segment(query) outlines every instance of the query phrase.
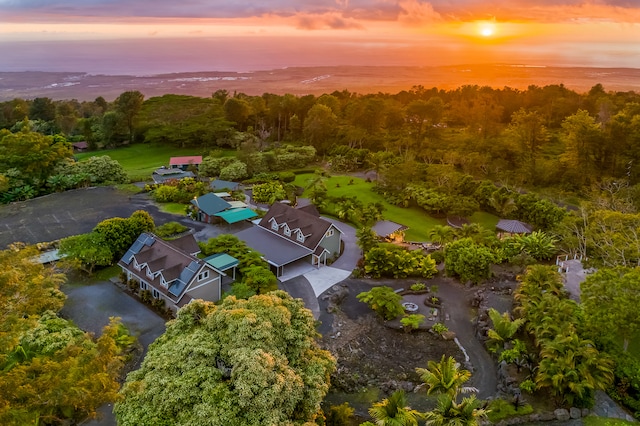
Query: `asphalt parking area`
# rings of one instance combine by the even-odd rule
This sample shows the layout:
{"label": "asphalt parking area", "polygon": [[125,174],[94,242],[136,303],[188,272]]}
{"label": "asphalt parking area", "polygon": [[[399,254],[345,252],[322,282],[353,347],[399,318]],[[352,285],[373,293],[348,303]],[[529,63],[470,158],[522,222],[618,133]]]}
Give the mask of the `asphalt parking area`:
{"label": "asphalt parking area", "polygon": [[70,236],[89,232],[101,221],[114,217],[129,217],[135,210],[144,210],[150,213],[157,225],[172,221],[177,221],[194,230],[197,240],[206,240],[221,233],[232,233],[251,224],[245,223],[215,226],[193,221],[185,216],[178,216],[161,212],[147,194],[130,195],[111,187],[96,187],[51,194],[26,201],[0,206],[0,250],[15,242],[23,242],[29,244],[53,241]]}

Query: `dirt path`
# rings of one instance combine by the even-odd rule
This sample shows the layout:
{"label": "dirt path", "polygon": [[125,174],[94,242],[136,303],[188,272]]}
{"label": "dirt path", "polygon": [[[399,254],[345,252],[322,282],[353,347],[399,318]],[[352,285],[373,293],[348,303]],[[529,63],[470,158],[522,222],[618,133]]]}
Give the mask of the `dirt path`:
{"label": "dirt path", "polygon": [[464,348],[469,357],[469,363],[467,367],[473,374],[469,385],[478,388],[478,398],[485,398],[496,395],[497,389],[497,371],[495,363],[483,345],[475,336],[475,331],[472,321],[473,317],[469,301],[473,291],[465,288],[459,284],[449,279],[441,279],[438,284],[439,288],[438,293],[442,299],[448,319],[445,319],[445,324],[451,331],[455,332],[460,343]]}

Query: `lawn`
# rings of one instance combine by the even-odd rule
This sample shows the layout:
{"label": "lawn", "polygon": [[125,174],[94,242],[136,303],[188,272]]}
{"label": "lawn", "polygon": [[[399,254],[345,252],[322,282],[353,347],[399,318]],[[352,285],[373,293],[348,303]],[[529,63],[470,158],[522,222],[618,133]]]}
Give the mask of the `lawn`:
{"label": "lawn", "polygon": [[[434,225],[445,224],[445,220],[435,219],[428,215],[418,207],[406,208],[395,206],[389,203],[380,195],[373,191],[373,183],[367,182],[363,179],[349,176],[332,176],[326,180],[326,184],[329,196],[337,197],[344,196],[355,196],[364,203],[381,203],[385,208],[383,214],[384,218],[404,225],[409,228],[405,233],[405,239],[409,241],[428,241],[428,235],[429,231]],[[295,185],[306,187],[312,178],[314,178],[314,174],[301,174],[296,176]]]}
{"label": "lawn", "polygon": [[[385,219],[404,225],[409,228],[405,233],[405,240],[410,241],[417,241],[422,242],[429,241],[428,232],[436,225],[446,225],[446,220],[431,217],[418,207],[404,208],[390,204],[379,194],[373,191],[374,184],[363,179],[354,177],[340,175],[342,176],[331,176],[325,181],[329,196],[337,197],[346,196],[355,196],[364,203],[381,203],[385,208],[383,215]],[[478,223],[487,228],[493,230],[499,220],[497,216],[483,212],[477,212],[470,217],[471,222]],[[294,184],[306,188],[315,177],[312,173],[296,175]]]}
{"label": "lawn", "polygon": [[[169,145],[147,144],[134,144],[129,146],[113,149],[88,152],[76,154],[75,157],[80,161],[95,156],[100,156],[107,155],[121,164],[132,180],[149,180],[153,171],[158,168],[164,165],[168,166],[170,157],[200,155],[204,154],[198,148],[179,148]],[[225,150],[224,154],[228,154]]]}
{"label": "lawn", "polygon": [[186,210],[187,204],[177,203],[158,203],[159,209],[164,212],[177,215],[186,215]]}

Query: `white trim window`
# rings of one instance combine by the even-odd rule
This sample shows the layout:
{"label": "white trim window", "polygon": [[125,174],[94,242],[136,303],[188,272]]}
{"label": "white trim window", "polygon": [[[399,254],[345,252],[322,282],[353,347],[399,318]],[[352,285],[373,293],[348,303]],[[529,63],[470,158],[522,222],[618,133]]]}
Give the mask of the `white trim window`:
{"label": "white trim window", "polygon": [[304,235],[300,230],[297,234],[297,238],[296,238],[298,242],[304,243],[305,239],[305,237]]}
{"label": "white trim window", "polygon": [[206,279],[209,278],[209,270],[206,270],[202,272],[198,275],[198,281],[201,281]]}
{"label": "white trim window", "polygon": [[278,225],[276,221],[274,220],[272,220],[271,227],[272,230],[277,231],[278,229]]}
{"label": "white trim window", "polygon": [[160,298],[160,294],[154,287],[152,290],[152,295],[154,299],[158,299]]}
{"label": "white trim window", "polygon": [[330,237],[334,235],[334,230],[335,229],[331,228],[325,233],[325,237]]}
{"label": "white trim window", "polygon": [[284,227],[284,235],[288,236],[289,238],[291,235],[291,231],[287,224],[285,224]]}
{"label": "white trim window", "polygon": [[140,281],[140,289],[145,290],[149,289],[148,288],[148,284],[146,282],[142,281]]}

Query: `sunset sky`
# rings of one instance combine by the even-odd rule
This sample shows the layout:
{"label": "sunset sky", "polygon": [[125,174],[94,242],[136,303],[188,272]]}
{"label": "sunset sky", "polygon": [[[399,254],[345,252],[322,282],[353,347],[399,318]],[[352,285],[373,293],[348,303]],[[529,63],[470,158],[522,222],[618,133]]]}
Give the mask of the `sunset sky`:
{"label": "sunset sky", "polygon": [[298,0],[65,0],[0,0],[0,71],[42,70],[148,74],[162,72],[224,70],[246,71],[291,66],[343,65],[444,65],[494,63],[640,68],[640,0]]}

